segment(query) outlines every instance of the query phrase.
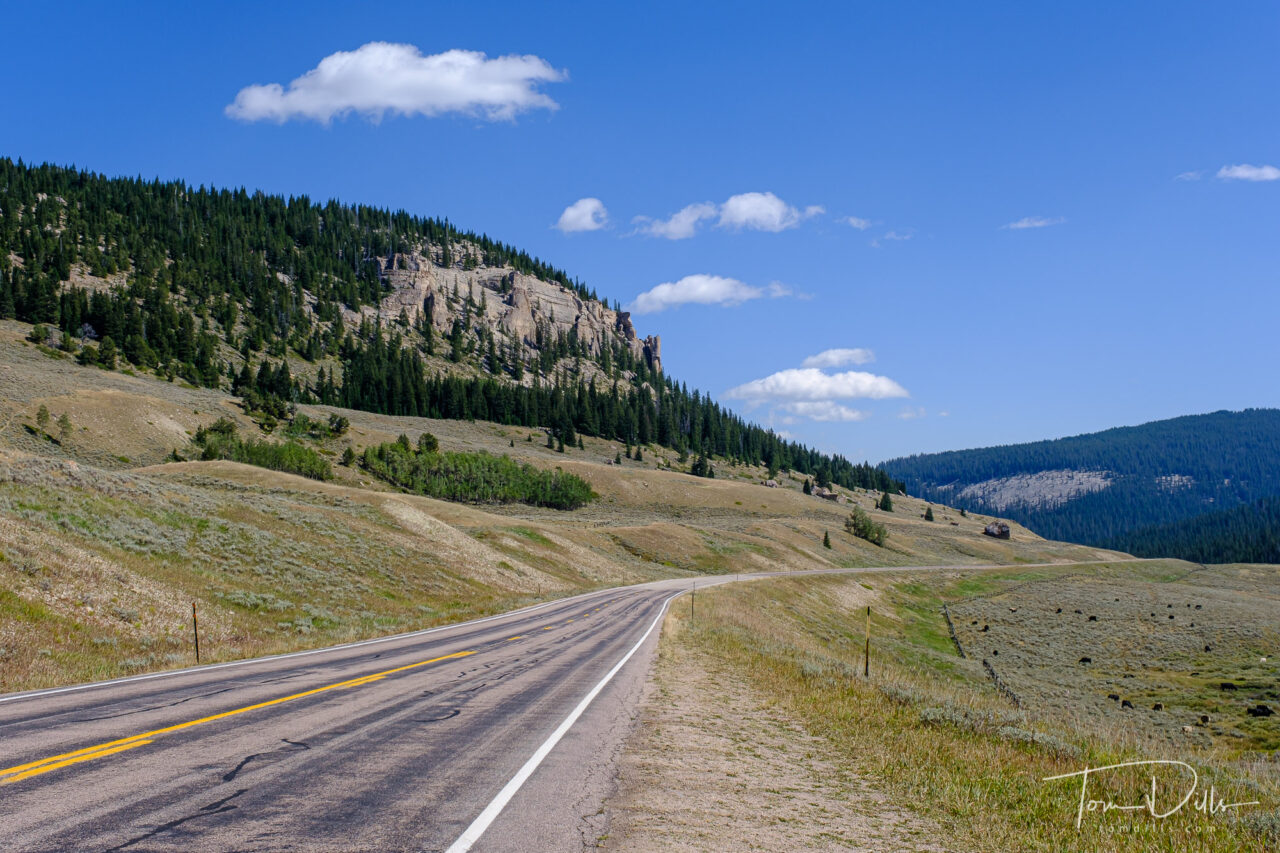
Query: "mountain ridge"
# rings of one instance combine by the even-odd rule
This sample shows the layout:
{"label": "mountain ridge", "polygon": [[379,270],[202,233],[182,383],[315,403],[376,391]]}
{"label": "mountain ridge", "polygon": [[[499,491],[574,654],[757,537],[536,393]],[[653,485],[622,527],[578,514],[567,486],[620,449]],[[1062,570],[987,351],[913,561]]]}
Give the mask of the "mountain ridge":
{"label": "mountain ridge", "polygon": [[885,469],[905,482],[911,494],[971,510],[1006,515],[1048,537],[1101,546],[1120,547],[1128,534],[1143,528],[1184,522],[1206,513],[1231,509],[1280,493],[1280,409],[1247,409],[1185,416],[1045,441],[904,457],[883,462]]}

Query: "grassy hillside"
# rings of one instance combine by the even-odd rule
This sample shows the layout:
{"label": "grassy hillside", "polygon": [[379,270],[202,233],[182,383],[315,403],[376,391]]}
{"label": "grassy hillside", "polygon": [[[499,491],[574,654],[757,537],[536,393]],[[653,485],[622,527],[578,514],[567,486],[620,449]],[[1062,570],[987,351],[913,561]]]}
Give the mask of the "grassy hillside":
{"label": "grassy hillside", "polygon": [[[1126,537],[1143,528],[1174,523],[1280,494],[1280,410],[1253,409],[1184,417],[1050,441],[908,457],[885,462],[886,471],[905,481],[909,493],[977,511],[1008,515],[1049,538],[1123,548],[1139,540]],[[1233,559],[1231,550],[1217,555],[1159,543],[1147,536],[1143,553],[1224,562]]]}
{"label": "grassy hillside", "polygon": [[[935,505],[936,523],[923,520],[925,504],[902,497],[891,514],[871,509],[879,494],[841,489],[854,503],[839,504],[802,494],[803,477],[783,475],[780,488],[765,488],[763,467],[718,465],[716,479],[691,476],[675,456],[653,445],[643,447],[643,460],[612,464],[623,447],[591,437],[561,453],[545,446],[545,431],[489,423],[405,418],[305,405],[299,409],[321,423],[332,413],[350,419],[342,436],[300,440],[331,463],[333,480],[321,481],[226,461],[171,463],[173,450],[186,451],[198,430],[227,417],[245,438],[273,442],[228,394],[149,376],[103,373],[26,341],[29,325],[0,322],[0,691],[189,664],[190,602],[197,602],[205,635],[201,652],[215,660],[316,645],[453,621],[599,586],[697,574],[841,566],[1081,560],[1106,552],[1045,541],[1016,526],[1010,542],[981,535],[983,517],[964,518]],[[583,478],[599,498],[572,512],[520,504],[478,507],[407,494],[340,460],[349,446],[355,455],[406,434],[414,443],[424,431],[438,436],[441,452],[483,451],[551,472],[558,468]],[[890,535],[883,549],[848,535],[842,525],[853,504],[879,515]],[[55,421],[66,414],[71,430],[41,429],[36,417],[42,405]]]}

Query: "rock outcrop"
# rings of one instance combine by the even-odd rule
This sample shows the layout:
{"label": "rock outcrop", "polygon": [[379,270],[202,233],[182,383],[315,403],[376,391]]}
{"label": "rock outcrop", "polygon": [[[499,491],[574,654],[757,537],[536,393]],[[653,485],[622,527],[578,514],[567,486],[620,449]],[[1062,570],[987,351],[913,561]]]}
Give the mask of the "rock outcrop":
{"label": "rock outcrop", "polygon": [[1003,522],[997,521],[993,521],[984,527],[984,534],[999,539],[1010,539],[1011,533],[1009,525]]}
{"label": "rock outcrop", "polygon": [[[393,322],[403,313],[415,324],[424,313],[435,330],[448,334],[455,320],[463,316],[465,302],[470,296],[472,325],[487,325],[496,336],[522,342],[529,349],[537,348],[540,328],[544,340],[573,334],[594,357],[615,343],[622,343],[634,356],[656,370],[661,370],[661,342],[659,336],[638,337],[628,312],[612,310],[599,301],[582,299],[573,289],[558,282],[550,282],[510,269],[479,266],[465,270],[461,261],[445,268],[418,251],[381,259],[383,280],[392,288],[378,308],[368,307],[361,313],[370,320],[380,316],[384,322]],[[458,246],[453,253],[455,257],[468,257],[467,246]],[[357,314],[349,313],[348,319],[357,319]]]}

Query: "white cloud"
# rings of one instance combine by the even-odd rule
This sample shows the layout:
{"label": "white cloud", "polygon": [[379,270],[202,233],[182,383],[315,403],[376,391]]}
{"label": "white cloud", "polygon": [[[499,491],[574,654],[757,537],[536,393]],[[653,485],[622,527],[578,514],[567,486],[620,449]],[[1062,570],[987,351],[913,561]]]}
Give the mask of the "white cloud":
{"label": "white cloud", "polygon": [[1065,217],[1051,217],[1029,216],[1007,224],[1001,227],[1004,229],[1017,230],[1030,229],[1047,227],[1062,224],[1066,222]]}
{"label": "white cloud", "polygon": [[838,348],[826,350],[818,354],[804,359],[802,366],[808,368],[831,368],[849,365],[861,365],[874,361],[875,357],[873,352],[869,349],[861,348]]}
{"label": "white cloud", "polygon": [[898,419],[908,420],[925,417],[927,411],[922,407],[908,407],[899,412]]}
{"label": "white cloud", "polygon": [[802,211],[786,203],[771,192],[749,192],[730,197],[720,208],[719,227],[777,232],[796,227],[802,221],[825,212],[823,207],[815,205],[807,207]]}
{"label": "white cloud", "polygon": [[1182,181],[1199,181],[1204,173],[1201,171],[1185,171],[1175,176],[1175,180]]}
{"label": "white cloud", "polygon": [[880,248],[881,244],[880,239],[898,242],[911,240],[915,235],[914,229],[909,229],[901,232],[894,230],[890,230],[878,238],[871,240],[870,245],[874,248]]}
{"label": "white cloud", "polygon": [[714,219],[719,209],[717,205],[708,202],[688,205],[665,220],[657,220],[642,216],[634,217],[633,222],[639,226],[639,232],[672,240],[686,239],[694,236],[700,223],[705,220]]}
{"label": "white cloud", "polygon": [[453,112],[479,116],[489,120],[509,120],[530,109],[557,109],[557,103],[537,88],[542,83],[564,81],[568,75],[539,57],[510,55],[491,59],[481,52],[456,50],[425,56],[414,45],[372,42],[351,51],[341,51],[327,56],[313,69],[284,86],[278,83],[245,86],[225,109],[227,116],[245,121],[307,119],[325,123],[353,112],[377,123],[386,113],[431,116]]}
{"label": "white cloud", "polygon": [[567,207],[561,215],[555,227],[566,233],[600,230],[608,224],[608,213],[604,205],[598,198],[589,197],[580,199]]}
{"label": "white cloud", "polygon": [[800,209],[785,202],[771,192],[750,192],[732,196],[725,202],[719,205],[709,202],[690,204],[666,219],[656,219],[640,215],[633,219],[640,233],[674,240],[690,238],[696,234],[702,223],[715,219],[717,227],[735,230],[752,230],[778,232],[796,227],[805,220],[825,213],[823,206],[813,205]]}
{"label": "white cloud", "polygon": [[1256,182],[1263,182],[1280,180],[1280,168],[1270,165],[1257,166],[1245,164],[1224,166],[1217,172],[1216,177],[1223,180],[1242,180]]}
{"label": "white cloud", "polygon": [[777,298],[792,295],[791,289],[785,285],[775,282],[763,288],[750,285],[732,278],[703,274],[688,275],[675,282],[663,283],[638,295],[628,308],[638,314],[652,313],[690,303],[694,304],[732,306],[750,300],[764,297]]}
{"label": "white cloud", "polygon": [[782,404],[781,408],[796,415],[820,422],[853,422],[865,420],[868,416],[866,412],[855,410],[831,401],[820,401],[816,402],[798,402]]}
{"label": "white cloud", "polygon": [[766,377],[743,384],[725,392],[725,397],[755,403],[768,401],[791,402],[820,402],[844,399],[864,398],[877,399],[909,396],[906,390],[889,378],[859,371],[827,374],[816,368],[785,369]]}
{"label": "white cloud", "polygon": [[848,216],[838,220],[857,230],[864,231],[870,228],[873,224],[871,220],[854,216]]}

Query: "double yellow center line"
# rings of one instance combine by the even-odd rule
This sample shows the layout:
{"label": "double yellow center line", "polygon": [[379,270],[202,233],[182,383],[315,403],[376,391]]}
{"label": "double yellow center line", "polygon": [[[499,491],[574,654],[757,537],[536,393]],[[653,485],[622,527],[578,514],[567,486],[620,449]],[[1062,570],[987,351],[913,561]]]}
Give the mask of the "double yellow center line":
{"label": "double yellow center line", "polygon": [[477,652],[470,650],[458,652],[274,699],[112,741],[0,770],[0,785],[11,783],[73,764],[107,756],[151,743],[156,737],[248,712],[281,704],[333,690],[360,687],[391,675],[446,660],[469,656]]}

